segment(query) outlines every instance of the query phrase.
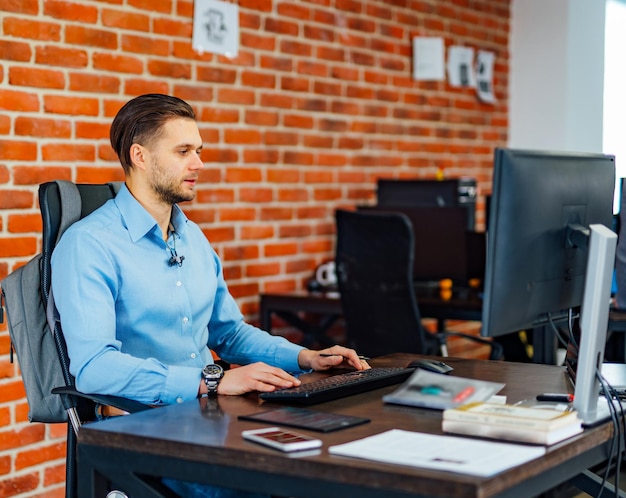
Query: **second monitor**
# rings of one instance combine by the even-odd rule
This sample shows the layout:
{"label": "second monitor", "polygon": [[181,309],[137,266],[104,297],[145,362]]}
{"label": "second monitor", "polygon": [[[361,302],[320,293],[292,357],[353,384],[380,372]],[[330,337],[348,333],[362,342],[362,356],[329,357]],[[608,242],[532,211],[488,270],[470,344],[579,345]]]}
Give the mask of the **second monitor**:
{"label": "second monitor", "polygon": [[484,274],[485,256],[485,238],[483,233],[478,233],[467,230],[467,210],[463,207],[409,207],[387,206],[360,206],[358,210],[365,210],[383,212],[401,212],[410,219],[413,230],[415,243],[413,273],[413,279],[418,282],[438,281],[444,279],[452,279],[455,284],[466,285],[470,279],[477,278],[482,279]]}

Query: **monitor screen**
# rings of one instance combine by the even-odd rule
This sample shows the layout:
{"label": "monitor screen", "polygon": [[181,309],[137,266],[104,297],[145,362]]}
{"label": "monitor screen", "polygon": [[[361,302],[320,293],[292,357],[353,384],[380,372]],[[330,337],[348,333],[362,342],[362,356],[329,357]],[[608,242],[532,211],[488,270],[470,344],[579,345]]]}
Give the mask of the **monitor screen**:
{"label": "monitor screen", "polygon": [[454,179],[444,180],[435,180],[421,179],[417,180],[399,179],[379,179],[377,183],[377,205],[384,206],[425,207],[433,207],[456,206],[459,204],[459,181]]}
{"label": "monitor screen", "polygon": [[[358,206],[359,210],[391,212],[400,212],[406,215],[410,220],[415,241],[414,248],[413,280],[417,282],[438,281],[442,279],[452,279],[454,284],[465,285],[469,279],[482,277],[484,270],[484,234],[474,233],[467,230],[466,208],[460,206],[454,207],[419,207],[379,206]],[[480,248],[481,241],[483,246],[481,252]]]}
{"label": "monitor screen", "polygon": [[588,252],[583,241],[576,241],[575,234],[584,233],[591,223],[612,227],[613,199],[615,179],[614,157],[600,154],[569,153],[496,149],[494,156],[493,189],[490,205],[483,307],[483,336],[497,336],[546,324],[550,318],[554,321],[565,320],[569,309],[581,306],[583,295]]}

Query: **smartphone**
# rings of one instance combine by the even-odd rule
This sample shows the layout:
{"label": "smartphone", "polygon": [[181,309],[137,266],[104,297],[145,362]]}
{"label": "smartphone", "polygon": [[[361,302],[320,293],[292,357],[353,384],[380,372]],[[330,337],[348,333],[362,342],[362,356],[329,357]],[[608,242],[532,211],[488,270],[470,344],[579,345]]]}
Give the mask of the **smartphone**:
{"label": "smartphone", "polygon": [[318,448],[322,446],[322,441],[318,439],[286,429],[282,429],[278,427],[270,427],[260,429],[246,430],[242,432],[243,438],[252,441],[280,450],[286,452],[298,451]]}

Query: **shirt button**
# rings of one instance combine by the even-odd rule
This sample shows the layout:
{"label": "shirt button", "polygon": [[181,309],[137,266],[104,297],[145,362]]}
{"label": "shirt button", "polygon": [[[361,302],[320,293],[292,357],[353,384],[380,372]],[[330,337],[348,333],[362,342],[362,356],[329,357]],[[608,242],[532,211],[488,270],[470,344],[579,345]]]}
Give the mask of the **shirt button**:
{"label": "shirt button", "polygon": [[176,284],[176,286],[180,287],[181,285],[182,287],[182,283],[181,281],[177,281]]}
{"label": "shirt button", "polygon": [[176,397],[176,402],[178,403],[182,403],[184,401],[182,397],[178,397],[177,399]]}
{"label": "shirt button", "polygon": [[197,358],[196,357],[196,353],[191,353],[190,357],[193,359]]}
{"label": "shirt button", "polygon": [[183,321],[182,319],[183,323],[187,324],[186,323],[189,321],[188,317],[183,317]]}

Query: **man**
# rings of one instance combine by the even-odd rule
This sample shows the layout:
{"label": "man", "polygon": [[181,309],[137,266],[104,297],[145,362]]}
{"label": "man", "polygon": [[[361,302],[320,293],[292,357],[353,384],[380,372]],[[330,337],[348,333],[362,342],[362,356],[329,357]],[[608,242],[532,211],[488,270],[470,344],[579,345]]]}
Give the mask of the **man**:
{"label": "man", "polygon": [[[67,344],[71,370],[80,391],[131,398],[150,405],[160,405],[186,401],[207,394],[237,395],[252,391],[266,391],[299,385],[300,381],[291,374],[308,370],[325,370],[344,363],[360,370],[368,367],[352,349],[336,346],[323,351],[337,356],[324,356],[246,324],[224,281],[221,262],[198,226],[187,218],[177,204],[194,199],[199,173],[203,166],[201,159],[202,141],[193,110],[186,102],[171,96],[150,93],[133,99],[122,107],[112,123],[110,137],[125,173],[125,183],[116,198],[67,230],[52,256],[52,285]],[[214,364],[210,349],[227,362],[241,366],[223,372]],[[204,490],[199,496],[223,496]]]}

